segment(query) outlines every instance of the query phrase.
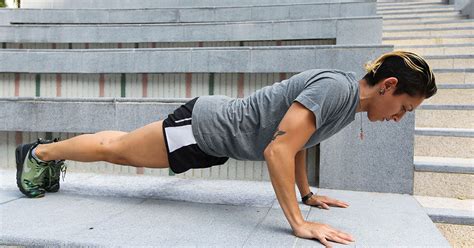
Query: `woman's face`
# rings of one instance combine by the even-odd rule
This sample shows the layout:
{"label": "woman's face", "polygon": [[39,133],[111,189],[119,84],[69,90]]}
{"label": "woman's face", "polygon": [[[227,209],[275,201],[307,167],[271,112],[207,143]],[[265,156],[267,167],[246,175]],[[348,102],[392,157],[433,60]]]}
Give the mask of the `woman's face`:
{"label": "woman's face", "polygon": [[[374,86],[377,91],[375,96],[370,104],[369,104],[367,113],[368,115],[368,119],[373,122],[378,121],[388,121],[392,120],[397,122],[402,119],[406,112],[410,112],[415,110],[422,102],[425,99],[422,97],[412,97],[405,93],[398,95],[393,95],[398,81],[397,78],[392,77],[383,80],[378,84]],[[382,90],[383,94],[380,94],[380,90]]]}

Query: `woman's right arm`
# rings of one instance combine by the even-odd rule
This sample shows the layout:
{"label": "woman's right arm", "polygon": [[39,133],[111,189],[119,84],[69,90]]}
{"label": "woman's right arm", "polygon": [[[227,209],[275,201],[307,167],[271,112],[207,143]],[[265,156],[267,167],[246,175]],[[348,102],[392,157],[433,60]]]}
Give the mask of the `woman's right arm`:
{"label": "woman's right arm", "polygon": [[332,240],[341,243],[347,244],[353,239],[349,234],[339,231],[327,225],[318,223],[305,221],[298,206],[295,191],[295,157],[298,151],[302,149],[311,136],[316,130],[316,123],[314,114],[300,103],[294,102],[290,107],[280,123],[276,132],[272,140],[266,148],[264,152],[265,159],[267,163],[271,181],[278,200],[289,223],[295,235],[302,238],[316,238],[326,246],[330,246],[327,240]]}

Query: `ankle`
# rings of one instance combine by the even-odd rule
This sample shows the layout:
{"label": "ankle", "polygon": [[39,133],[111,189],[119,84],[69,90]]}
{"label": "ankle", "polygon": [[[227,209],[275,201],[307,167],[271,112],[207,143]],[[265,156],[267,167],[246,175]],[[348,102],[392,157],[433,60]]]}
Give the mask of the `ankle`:
{"label": "ankle", "polygon": [[48,150],[46,146],[46,144],[39,144],[34,150],[34,155],[38,158],[43,161],[48,161],[53,160],[48,157],[50,157],[49,154]]}

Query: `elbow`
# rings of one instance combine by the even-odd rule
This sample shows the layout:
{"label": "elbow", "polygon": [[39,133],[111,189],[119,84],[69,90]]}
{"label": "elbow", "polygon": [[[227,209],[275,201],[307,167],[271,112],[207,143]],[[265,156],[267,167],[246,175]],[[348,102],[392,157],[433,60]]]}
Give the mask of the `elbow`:
{"label": "elbow", "polygon": [[264,151],[264,157],[266,161],[276,160],[275,159],[279,160],[290,157],[294,158],[296,154],[291,153],[289,148],[284,145],[276,144],[271,144],[266,147]]}
{"label": "elbow", "polygon": [[268,160],[274,157],[275,157],[276,154],[278,154],[277,150],[278,148],[273,145],[269,145],[265,148],[264,152],[264,156],[266,160]]}

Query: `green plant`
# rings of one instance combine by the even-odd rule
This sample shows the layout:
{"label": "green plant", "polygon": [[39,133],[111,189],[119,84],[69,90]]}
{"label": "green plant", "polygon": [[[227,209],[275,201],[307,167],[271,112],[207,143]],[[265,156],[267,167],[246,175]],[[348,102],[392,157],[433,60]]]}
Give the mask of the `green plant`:
{"label": "green plant", "polygon": [[2,8],[6,7],[5,0],[0,0],[0,8]]}

